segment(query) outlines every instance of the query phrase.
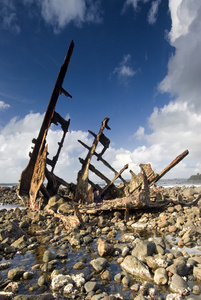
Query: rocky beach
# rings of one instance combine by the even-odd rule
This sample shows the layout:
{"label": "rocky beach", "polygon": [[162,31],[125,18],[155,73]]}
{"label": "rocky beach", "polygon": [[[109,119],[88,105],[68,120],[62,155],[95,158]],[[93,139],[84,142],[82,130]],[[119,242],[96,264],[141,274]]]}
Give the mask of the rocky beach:
{"label": "rocky beach", "polygon": [[[181,187],[175,186],[166,188],[160,187],[163,196],[174,201],[163,207],[146,210],[136,210],[131,212],[128,220],[124,221],[124,211],[112,211],[96,214],[91,211],[82,214],[84,227],[67,228],[60,218],[56,217],[45,210],[35,211],[25,208],[16,195],[16,187],[0,187],[0,299],[28,300],[33,299],[87,299],[91,300],[138,299],[201,299],[201,200],[195,201],[201,193],[201,186]],[[50,199],[48,205],[53,211],[66,215],[73,209],[70,201],[65,201],[65,190]]]}

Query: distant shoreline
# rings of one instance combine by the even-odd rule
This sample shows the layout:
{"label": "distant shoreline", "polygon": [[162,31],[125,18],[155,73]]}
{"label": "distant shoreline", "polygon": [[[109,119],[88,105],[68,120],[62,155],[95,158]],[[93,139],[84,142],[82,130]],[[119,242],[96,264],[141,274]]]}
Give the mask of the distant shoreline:
{"label": "distant shoreline", "polygon": [[[156,184],[157,186],[170,187],[178,186],[180,187],[184,186],[189,187],[194,185],[195,186],[201,186],[201,178],[199,179],[197,175],[193,175],[189,178],[181,178],[167,179],[163,179],[163,178],[159,180]],[[0,187],[14,187],[18,186],[18,183],[0,183]],[[105,185],[99,182],[98,185],[99,183],[102,187],[103,186]],[[194,176],[196,176],[196,179],[194,179]],[[119,184],[119,181],[117,181],[117,184]]]}

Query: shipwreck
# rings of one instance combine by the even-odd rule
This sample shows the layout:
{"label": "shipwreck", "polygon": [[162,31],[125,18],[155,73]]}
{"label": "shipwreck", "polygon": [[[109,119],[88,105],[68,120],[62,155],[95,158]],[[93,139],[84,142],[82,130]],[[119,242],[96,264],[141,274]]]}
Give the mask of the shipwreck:
{"label": "shipwreck", "polygon": [[[77,184],[69,183],[55,174],[54,170],[63,146],[64,140],[68,131],[70,123],[70,119],[66,120],[59,114],[55,110],[57,101],[62,92],[66,97],[72,97],[63,87],[63,83],[70,61],[73,51],[74,43],[72,40],[60,70],[48,104],[46,112],[37,138],[32,140],[34,145],[31,153],[29,153],[30,158],[27,167],[22,171],[17,190],[18,196],[22,199],[25,206],[33,210],[48,209],[48,200],[59,192],[60,186],[66,188],[71,194],[74,215],[64,216],[60,214],[50,211],[61,218],[67,226],[75,226],[82,223],[82,212],[95,213],[111,210],[125,210],[125,219],[128,219],[129,211],[133,210],[146,208],[159,207],[166,204],[166,200],[162,197],[155,184],[162,177],[185,157],[189,154],[187,149],[178,156],[163,170],[158,175],[153,171],[150,164],[140,164],[140,173],[136,174],[130,169],[131,179],[128,181],[123,178],[123,172],[130,167],[128,164],[124,165],[121,170],[115,170],[103,157],[110,145],[110,139],[105,135],[105,130],[110,130],[109,123],[109,118],[104,119],[97,134],[90,130],[88,131],[94,138],[92,145],[87,145],[80,140],[78,142],[89,151],[85,158],[78,158],[81,164],[81,168],[77,175]],[[60,125],[63,132],[62,138],[58,145],[58,150],[54,157],[50,159],[48,153],[48,147],[46,139],[51,124]],[[112,180],[111,180],[97,169],[91,162],[93,155],[107,168],[115,174]],[[99,178],[105,182],[105,186],[103,187],[93,182],[89,179],[89,172],[93,172]],[[96,150],[98,145],[102,145],[100,154]],[[120,185],[115,184],[117,179],[121,181]]]}

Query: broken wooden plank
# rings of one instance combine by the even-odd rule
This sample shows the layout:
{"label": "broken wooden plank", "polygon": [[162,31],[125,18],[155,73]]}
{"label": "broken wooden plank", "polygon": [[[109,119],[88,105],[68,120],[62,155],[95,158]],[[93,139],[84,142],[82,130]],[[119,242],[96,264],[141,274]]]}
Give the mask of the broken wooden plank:
{"label": "broken wooden plank", "polygon": [[78,173],[77,180],[77,186],[75,196],[75,200],[76,202],[80,201],[84,202],[87,197],[88,183],[88,179],[89,167],[91,159],[94,153],[100,139],[100,137],[103,132],[103,131],[105,128],[110,129],[108,125],[109,118],[105,118],[102,123],[101,127],[98,134],[97,134],[91,147],[86,157],[81,169]]}
{"label": "broken wooden plank", "polygon": [[105,187],[100,194],[101,197],[106,191],[115,181],[125,170],[126,169],[128,168],[128,164],[126,164],[120,171],[118,174],[116,174],[114,178],[112,178],[114,179],[110,181],[107,185],[106,187],[105,185]]}
{"label": "broken wooden plank", "polygon": [[[149,188],[150,187],[160,179],[171,169],[176,165],[189,154],[188,150],[185,150],[185,151],[175,158],[165,169],[160,172],[160,174],[156,174],[152,169],[150,164],[140,164],[140,166],[145,172],[147,178],[148,184]],[[125,193],[128,197],[130,194],[134,194],[140,191],[143,183],[142,173],[140,173],[137,175],[131,171],[132,177],[131,181],[130,182],[125,188]]]}
{"label": "broken wooden plank", "polygon": [[160,179],[175,166],[189,154],[189,152],[190,151],[186,150],[184,152],[179,155],[165,168],[157,175],[155,179],[154,179],[152,184],[156,182]]}
{"label": "broken wooden plank", "polygon": [[[99,154],[95,151],[94,150],[94,155],[98,157],[101,162],[107,167],[114,172],[115,175],[119,173],[105,160],[101,157],[99,157]],[[89,150],[90,150],[90,147],[80,140],[77,141],[83,145],[83,146]],[[127,182],[120,174],[119,179],[121,179],[124,184],[127,184]]]}
{"label": "broken wooden plank", "polygon": [[[20,198],[24,201],[26,206],[28,205],[27,200],[29,197],[30,190],[32,178],[34,173],[35,166],[37,161],[40,156],[42,157],[46,142],[46,138],[48,131],[53,119],[55,111],[55,107],[59,96],[63,90],[62,86],[66,72],[67,72],[68,67],[73,50],[74,46],[73,40],[70,45],[67,53],[65,57],[64,62],[60,69],[53,91],[51,96],[49,102],[43,121],[41,128],[38,135],[37,139],[34,140],[35,145],[31,154],[29,162],[26,168],[22,172],[18,186],[17,193]],[[33,197],[32,200],[33,202]]]}
{"label": "broken wooden plank", "polygon": [[[89,164],[89,170],[93,172],[95,174],[100,178],[106,182],[108,184],[111,182],[110,179],[109,179],[103,174],[98,170],[91,164]],[[82,165],[84,164],[84,160],[81,158],[79,158],[79,160]]]}

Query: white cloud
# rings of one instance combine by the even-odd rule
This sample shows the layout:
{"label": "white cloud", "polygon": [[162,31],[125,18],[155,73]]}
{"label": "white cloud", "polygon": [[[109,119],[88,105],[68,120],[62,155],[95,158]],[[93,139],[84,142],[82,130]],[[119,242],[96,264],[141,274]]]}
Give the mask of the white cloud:
{"label": "white cloud", "polygon": [[174,43],[175,40],[181,36],[187,34],[189,30],[189,28],[191,24],[199,14],[200,1],[198,0],[187,1],[181,0],[169,0],[169,7],[171,15],[172,23],[172,27],[169,35],[170,37],[171,43]]}
{"label": "white cloud", "polygon": [[112,74],[117,74],[118,78],[122,83],[126,84],[128,79],[132,77],[136,74],[136,72],[132,67],[130,62],[131,60],[131,55],[129,54],[125,55],[124,55],[123,59],[119,64],[119,66],[115,68]]}
{"label": "white cloud", "polygon": [[201,111],[201,104],[200,100],[201,88],[200,82],[201,72],[201,62],[200,58],[201,48],[201,39],[200,35],[201,27],[201,20],[200,16],[201,12],[201,1],[192,0],[190,7],[188,1],[183,0],[177,8],[177,14],[175,14],[175,2],[170,1],[170,6],[172,21],[172,28],[169,35],[171,45],[175,47],[175,53],[168,62],[168,73],[159,86],[160,91],[169,93],[177,96],[177,101],[186,102],[195,109]]}
{"label": "white cloud", "polygon": [[101,20],[99,8],[99,1],[85,0],[42,0],[44,1],[38,0],[38,4],[41,10],[41,14],[44,19],[46,23],[52,25],[55,33],[59,33],[63,28],[71,22],[74,22],[76,26],[81,26],[85,22],[100,22]]}
{"label": "white cloud", "polygon": [[[23,0],[22,2],[27,9],[27,16],[31,16],[31,11],[33,6],[39,10],[39,16],[40,14],[45,22],[53,27],[54,33],[58,33],[66,26],[72,21],[77,26],[81,26],[85,22],[98,23],[102,21],[100,7],[99,9],[100,0],[92,1],[94,0],[35,0],[37,1],[29,0]],[[19,7],[17,2],[14,0],[1,0],[0,9],[0,24],[3,29],[12,31],[17,34],[21,33],[20,22],[18,15],[18,11]]]}
{"label": "white cloud", "polygon": [[[201,1],[197,0],[188,1],[184,0],[169,0],[169,5],[172,22],[172,26],[169,35],[170,44],[175,48],[175,53],[170,59],[168,65],[168,72],[166,76],[159,85],[159,90],[163,93],[169,93],[176,98],[160,109],[156,107],[148,120],[148,123],[152,133],[147,134],[143,127],[139,127],[134,136],[145,140],[149,146],[145,149],[146,155],[151,161],[157,168],[156,155],[164,162],[164,159],[170,160],[188,148],[189,152],[188,157],[166,176],[174,176],[187,177],[200,171],[201,161],[200,151],[201,147],[201,104],[200,100],[201,90],[200,80],[201,76],[201,63],[200,59],[201,47],[201,38],[200,34],[201,28],[201,21],[200,17],[201,11]],[[154,152],[158,149],[157,155]]]}
{"label": "white cloud", "polygon": [[[16,117],[10,120],[8,124],[0,131],[0,182],[18,182],[21,172],[26,166],[29,160],[28,154],[33,146],[32,141],[33,138],[37,138],[39,130],[44,116],[39,113],[30,113],[20,120]],[[86,154],[85,148],[76,141],[80,139],[87,144],[91,146],[92,140],[88,138],[88,133],[80,131],[68,131],[58,162],[55,169],[55,174],[62,177],[65,181],[76,181],[77,173],[81,167],[78,159],[79,156],[85,158]],[[60,129],[56,130],[49,129],[47,138],[49,157],[50,159],[57,153],[58,143],[61,139],[62,135],[62,131]]]}
{"label": "white cloud", "polygon": [[152,25],[156,22],[157,19],[158,9],[161,2],[161,0],[156,0],[152,2],[151,7],[148,14],[148,23]]}
{"label": "white cloud", "polygon": [[5,101],[0,101],[0,111],[10,108],[10,105],[4,102]]}

